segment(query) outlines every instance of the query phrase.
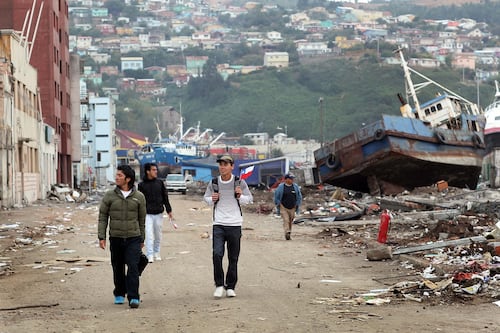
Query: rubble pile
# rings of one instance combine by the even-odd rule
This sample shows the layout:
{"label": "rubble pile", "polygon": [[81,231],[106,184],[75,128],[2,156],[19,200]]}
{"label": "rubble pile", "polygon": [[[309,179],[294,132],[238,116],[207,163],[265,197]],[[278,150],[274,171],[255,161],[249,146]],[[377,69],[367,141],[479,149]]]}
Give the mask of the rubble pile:
{"label": "rubble pile", "polygon": [[[378,260],[390,260],[399,261],[406,274],[385,289],[336,298],[316,299],[315,303],[362,305],[378,305],[404,301],[411,301],[431,303],[441,303],[498,301],[500,306],[500,222],[495,225],[500,219],[500,192],[485,187],[473,190],[437,185],[422,187],[393,196],[375,197],[328,186],[318,188],[302,188],[303,206],[294,223],[322,228],[315,237],[359,253],[375,249]],[[247,206],[246,211],[264,214],[274,213],[273,193],[269,191],[254,191],[254,205]],[[380,220],[380,213],[384,210],[390,211],[391,219],[387,242],[383,244],[376,243]],[[348,311],[336,309],[345,315]]]}
{"label": "rubble pile", "polygon": [[48,194],[48,199],[63,202],[76,202],[80,203],[86,201],[88,196],[85,192],[77,191],[73,189],[67,184],[55,184],[51,186],[51,190]]}
{"label": "rubble pile", "polygon": [[[397,301],[412,301],[433,303],[474,302],[490,301],[500,305],[500,232],[499,212],[500,195],[498,191],[485,188],[474,191],[448,187],[443,190],[430,186],[392,197],[375,197],[350,193],[345,190],[341,199],[337,190],[311,195],[304,200],[311,209],[304,208],[305,212],[294,221],[323,228],[316,234],[317,238],[332,242],[339,246],[369,252],[374,249],[377,260],[391,259],[401,262],[411,279],[404,275],[385,289],[351,296],[354,300],[352,304],[374,304],[379,305]],[[389,210],[392,217],[387,242],[382,244],[376,242],[380,222],[379,218],[381,210]],[[354,212],[358,206],[364,214],[353,220],[336,220],[335,212],[329,207],[337,207],[341,206]],[[309,219],[303,217],[310,213]],[[332,217],[326,220],[325,215]]]}

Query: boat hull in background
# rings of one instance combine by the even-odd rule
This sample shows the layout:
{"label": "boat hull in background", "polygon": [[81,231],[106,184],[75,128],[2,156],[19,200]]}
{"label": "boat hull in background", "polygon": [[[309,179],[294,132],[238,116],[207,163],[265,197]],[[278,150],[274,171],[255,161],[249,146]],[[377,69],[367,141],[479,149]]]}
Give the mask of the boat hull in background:
{"label": "boat hull in background", "polygon": [[397,116],[383,115],[381,120],[364,127],[344,137],[327,144],[314,152],[316,164],[323,182],[344,188],[374,194],[394,194],[417,187],[431,185],[442,180],[447,181],[450,186],[472,189],[476,187],[481,173],[482,163],[485,151],[482,131],[454,130],[430,127],[421,120]]}

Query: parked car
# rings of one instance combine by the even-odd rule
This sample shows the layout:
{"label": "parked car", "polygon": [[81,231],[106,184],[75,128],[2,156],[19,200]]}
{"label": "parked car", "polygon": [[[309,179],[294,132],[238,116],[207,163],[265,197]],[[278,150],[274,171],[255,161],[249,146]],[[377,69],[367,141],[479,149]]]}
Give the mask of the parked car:
{"label": "parked car", "polygon": [[187,185],[183,175],[181,174],[168,174],[165,180],[165,185],[168,191],[171,192],[180,192],[184,195],[186,194],[187,190]]}

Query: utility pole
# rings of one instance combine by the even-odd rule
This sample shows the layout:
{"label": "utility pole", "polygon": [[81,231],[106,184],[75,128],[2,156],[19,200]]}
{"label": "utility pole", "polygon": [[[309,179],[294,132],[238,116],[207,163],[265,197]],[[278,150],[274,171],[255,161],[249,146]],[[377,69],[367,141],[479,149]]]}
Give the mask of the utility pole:
{"label": "utility pole", "polygon": [[477,103],[478,108],[481,109],[480,104],[480,97],[479,90],[480,78],[478,74],[478,70],[476,69],[475,73],[476,85]]}
{"label": "utility pole", "polygon": [[323,103],[323,99],[324,98],[320,97],[318,102],[319,102],[320,120],[320,137],[321,141],[320,142],[320,146],[323,147],[324,141],[324,120]]}

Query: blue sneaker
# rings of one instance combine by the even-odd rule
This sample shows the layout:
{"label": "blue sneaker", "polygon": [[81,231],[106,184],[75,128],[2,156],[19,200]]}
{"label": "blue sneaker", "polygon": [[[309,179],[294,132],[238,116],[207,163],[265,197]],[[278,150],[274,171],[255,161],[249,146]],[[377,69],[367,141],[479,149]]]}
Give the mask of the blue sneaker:
{"label": "blue sneaker", "polygon": [[115,296],[115,299],[114,304],[124,304],[125,300],[126,299],[122,296]]}
{"label": "blue sneaker", "polygon": [[132,308],[138,308],[140,303],[139,299],[131,299],[129,303],[129,306]]}

